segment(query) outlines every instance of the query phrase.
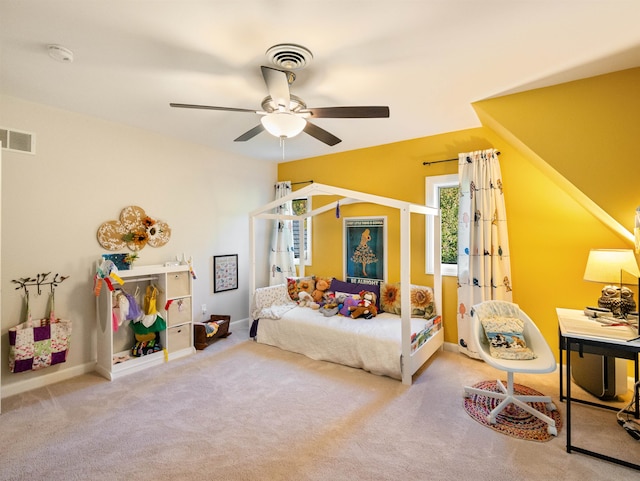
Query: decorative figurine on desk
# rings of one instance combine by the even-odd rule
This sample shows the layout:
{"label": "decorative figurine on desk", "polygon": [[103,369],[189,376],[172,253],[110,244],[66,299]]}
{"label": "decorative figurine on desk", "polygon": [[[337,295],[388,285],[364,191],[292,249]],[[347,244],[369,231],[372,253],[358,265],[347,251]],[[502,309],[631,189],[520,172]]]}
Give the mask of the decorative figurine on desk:
{"label": "decorative figurine on desk", "polygon": [[602,290],[602,294],[598,301],[598,307],[605,308],[611,310],[615,317],[625,317],[629,312],[634,312],[636,308],[636,304],[633,298],[633,292],[628,288],[611,285],[607,285]]}

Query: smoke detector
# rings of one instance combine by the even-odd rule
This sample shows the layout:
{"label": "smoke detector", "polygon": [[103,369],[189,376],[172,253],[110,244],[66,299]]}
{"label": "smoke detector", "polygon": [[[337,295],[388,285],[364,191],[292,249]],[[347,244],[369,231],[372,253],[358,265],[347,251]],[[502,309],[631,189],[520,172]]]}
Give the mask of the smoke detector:
{"label": "smoke detector", "polygon": [[58,61],[65,63],[69,63],[73,62],[74,55],[72,51],[62,46],[58,45],[47,45],[49,56]]}
{"label": "smoke detector", "polygon": [[305,68],[310,63],[313,58],[312,53],[306,48],[300,45],[294,44],[277,44],[277,45],[270,47],[265,54],[267,58],[271,63],[280,68],[286,70],[296,70]]}

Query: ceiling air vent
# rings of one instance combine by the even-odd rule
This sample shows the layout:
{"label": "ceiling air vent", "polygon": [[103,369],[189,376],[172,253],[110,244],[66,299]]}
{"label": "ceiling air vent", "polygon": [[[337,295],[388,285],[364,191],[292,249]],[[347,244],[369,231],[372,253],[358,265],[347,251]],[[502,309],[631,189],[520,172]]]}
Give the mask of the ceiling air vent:
{"label": "ceiling air vent", "polygon": [[307,66],[313,58],[312,53],[306,48],[302,46],[294,44],[278,44],[268,49],[265,54],[268,60],[276,66],[285,70],[296,70],[301,69]]}
{"label": "ceiling air vent", "polygon": [[4,150],[26,153],[35,154],[35,135],[31,133],[13,130],[0,127],[0,141]]}

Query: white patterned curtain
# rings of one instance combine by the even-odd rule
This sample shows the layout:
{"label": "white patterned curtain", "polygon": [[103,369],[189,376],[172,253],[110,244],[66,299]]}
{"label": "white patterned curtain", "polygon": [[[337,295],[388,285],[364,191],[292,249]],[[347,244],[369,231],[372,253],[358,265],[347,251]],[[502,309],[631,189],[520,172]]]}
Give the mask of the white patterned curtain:
{"label": "white patterned curtain", "polygon": [[458,304],[457,321],[459,350],[471,357],[479,358],[477,343],[472,334],[470,311],[472,306],[486,300],[499,300],[512,301],[512,294],[510,262],[506,215],[498,153],[494,148],[488,150],[459,154],[459,169],[460,195],[458,233]]}
{"label": "white patterned curtain", "polygon": [[[294,254],[293,221],[288,219],[275,219],[274,223],[270,253],[270,285],[287,284],[287,277],[294,277],[296,273]],[[276,194],[275,196],[276,200],[290,194],[292,190],[290,181],[278,182],[275,186]],[[288,201],[276,208],[276,214],[289,215],[293,215],[292,202]]]}

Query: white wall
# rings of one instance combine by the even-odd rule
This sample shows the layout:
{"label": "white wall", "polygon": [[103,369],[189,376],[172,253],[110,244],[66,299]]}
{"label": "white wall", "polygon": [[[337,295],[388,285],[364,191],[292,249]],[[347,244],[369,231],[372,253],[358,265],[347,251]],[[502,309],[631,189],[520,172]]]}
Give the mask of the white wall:
{"label": "white wall", "polygon": [[[196,321],[200,319],[200,305],[207,304],[209,313],[231,314],[232,321],[248,318],[248,212],[273,199],[273,186],[277,175],[275,163],[230,156],[205,147],[174,140],[146,131],[0,95],[0,126],[36,133],[36,156],[5,151],[2,160],[2,236],[1,243],[2,287],[1,322],[2,344],[2,397],[24,390],[18,387],[44,384],[51,375],[61,378],[92,369],[96,354],[95,329],[95,298],[92,292],[96,261],[105,251],[97,242],[96,231],[104,221],[117,219],[122,209],[130,205],[140,206],[151,216],[168,223],[172,231],[170,242],[161,248],[145,247],[140,253],[139,265],[163,263],[183,253],[193,257],[197,278],[194,282],[194,308]],[[56,314],[74,321],[70,354],[66,363],[37,372],[13,374],[8,371],[8,329],[21,321],[21,295],[11,280],[50,271],[71,277],[56,289]],[[212,294],[212,256],[237,253],[239,257],[239,290]],[[47,296],[32,296],[33,316],[43,316]],[[266,284],[266,268],[263,279],[258,279],[259,285]]]}

